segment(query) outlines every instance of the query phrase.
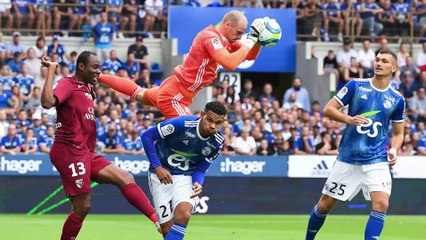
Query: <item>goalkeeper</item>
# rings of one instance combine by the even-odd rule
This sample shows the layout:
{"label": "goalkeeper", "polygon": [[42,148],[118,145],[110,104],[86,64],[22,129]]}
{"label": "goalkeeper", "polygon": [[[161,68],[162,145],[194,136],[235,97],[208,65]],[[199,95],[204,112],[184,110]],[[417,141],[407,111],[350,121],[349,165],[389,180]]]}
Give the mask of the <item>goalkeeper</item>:
{"label": "goalkeeper", "polygon": [[192,103],[192,99],[200,89],[211,84],[217,76],[220,65],[226,69],[232,71],[245,60],[252,60],[256,59],[261,49],[261,45],[258,39],[259,35],[265,27],[263,19],[255,19],[250,27],[250,30],[246,38],[241,39],[247,27],[247,18],[239,11],[234,10],[225,14],[221,22],[216,26],[210,25],[198,33],[193,42],[190,51],[182,65],[178,65],[174,70],[175,74],[165,79],[159,87],[148,89],[141,88],[135,83],[129,79],[106,75],[101,75],[98,80],[104,83],[116,90],[130,96],[144,105],[156,106],[166,119],[172,118],[180,116],[192,115],[188,107]]}

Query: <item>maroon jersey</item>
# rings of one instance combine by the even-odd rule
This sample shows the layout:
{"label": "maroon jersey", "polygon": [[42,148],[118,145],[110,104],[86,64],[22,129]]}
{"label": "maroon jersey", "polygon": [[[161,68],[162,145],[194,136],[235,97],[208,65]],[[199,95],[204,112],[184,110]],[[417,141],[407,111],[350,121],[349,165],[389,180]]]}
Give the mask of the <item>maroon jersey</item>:
{"label": "maroon jersey", "polygon": [[88,85],[78,81],[77,81],[74,76],[60,79],[57,86],[53,91],[58,100],[58,103],[56,107],[57,112],[56,131],[55,141],[61,142],[67,145],[80,149],[87,149],[94,152],[96,143],[96,128],[94,112],[94,102]]}

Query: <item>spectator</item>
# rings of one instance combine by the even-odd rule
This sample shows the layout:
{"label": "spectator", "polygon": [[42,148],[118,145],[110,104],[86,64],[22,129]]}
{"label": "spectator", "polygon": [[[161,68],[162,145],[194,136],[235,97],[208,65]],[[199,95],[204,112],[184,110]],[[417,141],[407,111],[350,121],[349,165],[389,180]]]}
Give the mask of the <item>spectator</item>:
{"label": "spectator", "polygon": [[368,39],[364,39],[362,43],[362,49],[358,52],[358,56],[357,61],[358,61],[360,66],[363,70],[364,74],[364,78],[369,78],[373,76],[373,62],[375,61],[376,57],[373,50],[370,47],[370,40]]}
{"label": "spectator", "polygon": [[28,74],[30,74],[34,79],[38,77],[40,75],[41,61],[39,58],[37,58],[34,48],[28,48],[27,53],[27,57],[24,61],[24,65],[26,65],[28,69]]}
{"label": "spectator", "polygon": [[40,135],[38,141],[40,152],[45,153],[50,153],[50,151],[54,141],[55,135],[54,136],[55,131],[54,127],[52,125],[48,125],[46,129],[46,136]]}
{"label": "spectator", "polygon": [[377,21],[376,20],[376,15],[379,13],[383,12],[383,10],[379,5],[375,3],[375,0],[366,0],[366,2],[361,8],[361,16],[363,20],[363,27],[368,30],[368,34],[370,35],[371,39],[371,41],[374,41],[375,36],[377,36],[381,33],[383,29],[383,25]]}
{"label": "spectator", "polygon": [[33,1],[29,0],[22,0],[16,1],[18,0],[12,0],[12,13],[15,17],[16,23],[16,27],[17,29],[21,29],[22,21],[25,17],[28,21],[28,28],[31,29],[33,28],[33,22],[35,18],[35,16],[33,6]]}
{"label": "spectator", "polygon": [[12,58],[14,56],[15,52],[18,52],[22,54],[22,58],[26,58],[26,52],[27,48],[25,46],[20,40],[20,38],[21,34],[18,32],[14,32],[13,34],[13,38],[12,42],[7,45],[6,48],[6,53],[7,51],[6,58],[8,59]]}
{"label": "spectator", "polygon": [[419,140],[417,145],[418,155],[426,156],[424,155],[426,155],[426,136],[422,135],[424,136],[421,136]]}
{"label": "spectator", "polygon": [[[7,134],[7,130],[9,125],[9,123],[6,119],[6,111],[3,109],[2,109],[1,105],[0,106],[0,136],[5,136]],[[1,98],[2,94],[0,91],[0,103],[1,104]],[[1,91],[1,87],[0,89]]]}
{"label": "spectator", "polygon": [[125,154],[138,155],[144,154],[144,150],[141,139],[140,138],[138,134],[138,130],[134,128],[130,131],[130,133],[124,141],[124,149],[123,153]]}
{"label": "spectator", "polygon": [[91,26],[93,27],[94,26],[101,20],[100,15],[101,13],[106,11],[105,5],[107,0],[90,0],[90,5],[91,3],[89,17],[90,21],[89,21]]}
{"label": "spectator", "polygon": [[76,51],[72,51],[70,54],[70,58],[69,61],[67,61],[66,65],[68,66],[70,73],[74,73],[76,70],[76,65],[77,57],[78,55]]}
{"label": "spectator", "polygon": [[117,34],[116,36],[119,38],[124,38],[123,34],[118,28],[118,24],[120,21],[120,15],[122,11],[123,3],[123,1],[121,0],[107,0],[106,11],[108,15],[109,20],[112,24],[114,27],[114,29]]}
{"label": "spectator", "polygon": [[21,53],[17,52],[15,52],[13,56],[13,59],[9,60],[7,64],[9,68],[12,72],[12,75],[15,76],[20,73],[21,69],[24,64],[24,63],[22,59]]}
{"label": "spectator", "polygon": [[413,83],[413,79],[410,71],[406,71],[404,75],[403,76],[401,84],[399,86],[399,91],[401,92],[408,102],[410,102],[410,101],[413,96],[414,87]]}
{"label": "spectator", "polygon": [[254,138],[251,136],[249,134],[250,129],[246,127],[244,127],[241,131],[241,136],[237,137],[235,144],[235,150],[236,154],[247,156],[252,156],[256,154],[256,144]]}
{"label": "spectator", "polygon": [[90,10],[88,6],[89,2],[86,0],[71,0],[74,5],[71,9],[72,13],[70,17],[70,23],[69,21],[68,31],[70,32],[74,29],[80,30],[82,27],[83,21],[88,18]]}
{"label": "spectator", "polygon": [[392,4],[392,10],[393,16],[395,20],[396,30],[396,32],[398,36],[403,35],[408,35],[410,27],[411,27],[412,20],[412,16],[411,9],[408,3],[404,3],[404,0],[398,0],[397,3]]}
{"label": "spectator", "polygon": [[323,10],[324,30],[325,30],[324,37],[324,41],[328,42],[329,40],[330,42],[329,33],[329,29],[330,23],[337,25],[338,31],[338,38],[337,36],[338,41],[343,41],[343,37],[342,34],[344,22],[343,22],[340,9],[340,5],[336,4],[336,0],[328,0],[323,6]]}
{"label": "spectator", "polygon": [[121,26],[122,30],[126,30],[128,24],[129,24],[130,34],[133,36],[136,31],[136,22],[138,15],[138,10],[140,5],[142,5],[142,1],[140,0],[124,0],[124,4],[122,9],[121,18]]}
{"label": "spectator", "polygon": [[147,69],[150,71],[151,66],[150,63],[149,56],[147,48],[143,43],[143,36],[137,34],[135,44],[130,45],[128,48],[127,54],[133,53],[135,61],[137,61],[140,65],[140,69]]}
{"label": "spectator", "polygon": [[51,14],[53,10],[53,0],[35,0],[34,8],[34,12],[37,19],[36,28],[38,30],[45,30],[50,33],[52,21],[52,16]]}
{"label": "spectator", "polygon": [[153,126],[151,116],[147,114],[148,115],[143,115],[142,119],[142,123],[140,125],[139,123],[137,128],[139,132],[139,135],[141,135],[151,127]]}
{"label": "spectator", "polygon": [[338,150],[337,147],[332,140],[331,135],[329,132],[325,131],[320,134],[321,136],[321,142],[315,146],[315,150],[316,154],[323,155],[336,155],[338,154]]}
{"label": "spectator", "polygon": [[411,99],[410,107],[411,113],[411,117],[413,121],[426,121],[426,97],[425,88],[422,87],[417,90],[417,94]]}
{"label": "spectator", "polygon": [[47,47],[46,42],[44,37],[38,37],[36,41],[36,45],[32,47],[35,51],[36,57],[40,59],[43,57],[41,56],[47,55]]}
{"label": "spectator", "polygon": [[260,94],[258,98],[260,102],[263,98],[267,98],[270,105],[276,99],[272,94],[273,88],[271,83],[265,83],[263,87],[263,92]]}
{"label": "spectator", "polygon": [[389,49],[388,41],[386,37],[382,36],[381,40],[380,41],[380,45],[378,49],[377,51],[376,49],[375,55],[377,56],[380,51],[384,49]]}
{"label": "spectator", "polygon": [[17,85],[13,85],[15,86],[12,86],[11,92],[13,96],[12,98],[13,100],[13,108],[18,109],[22,109],[24,104],[24,97],[21,91],[19,86]]}
{"label": "spectator", "polygon": [[228,86],[226,90],[225,102],[229,105],[227,106],[232,106],[236,104],[239,100],[239,98],[238,94],[235,93],[235,89],[234,86]]}
{"label": "spectator", "polygon": [[342,84],[345,84],[351,80],[357,78],[362,78],[363,76],[363,71],[365,71],[361,68],[360,68],[356,58],[352,57],[350,67],[344,69],[344,83]]}
{"label": "spectator", "polygon": [[[377,14],[377,21],[381,24],[382,24],[384,29],[386,30],[386,34],[389,36],[394,36],[396,33],[395,24],[395,20],[392,7],[392,4],[390,0],[384,0],[382,5],[383,11]],[[399,57],[398,55],[398,59],[399,61]]]}
{"label": "spectator", "polygon": [[256,155],[261,156],[271,156],[275,154],[275,152],[274,148],[270,145],[266,139],[262,139],[260,142],[260,146],[257,148]]}
{"label": "spectator", "polygon": [[33,95],[33,90],[35,86],[35,82],[34,78],[30,75],[28,73],[28,68],[27,66],[23,64],[21,68],[21,74],[18,74],[15,78],[15,83],[19,86],[22,93],[24,102],[27,102],[32,95]]}
{"label": "spectator", "polygon": [[122,67],[123,64],[121,60],[117,58],[117,54],[116,50],[110,50],[109,54],[109,58],[102,64],[102,68],[104,68],[104,67],[109,70],[109,74],[113,74],[113,75],[117,73],[119,68]]}
{"label": "spectator", "polygon": [[[54,23],[54,29],[56,35],[60,32],[60,25],[63,20],[63,17],[71,17],[72,15],[72,8],[65,4],[73,4],[72,0],[53,0],[54,4],[58,4],[59,5],[54,5],[53,9]],[[64,31],[61,33],[66,36],[68,36],[68,32]]]}
{"label": "spectator", "polygon": [[152,31],[154,26],[154,24],[156,21],[162,24],[162,31],[165,31],[165,29],[167,21],[167,17],[163,15],[163,1],[161,0],[145,0],[144,4],[146,13],[144,25],[144,32],[147,33]]}
{"label": "spectator", "polygon": [[416,91],[420,88],[426,88],[426,70],[422,70],[418,79],[415,80],[413,86],[413,90]]}
{"label": "spectator", "polygon": [[352,43],[350,39],[349,38],[345,38],[343,42],[343,48],[340,50],[339,51],[336,56],[340,71],[343,72],[344,68],[346,68],[350,67],[350,61],[351,57],[357,58],[357,53],[356,51],[352,49]]}
{"label": "spectator", "polygon": [[7,108],[14,105],[14,101],[13,96],[11,92],[4,89],[3,88],[3,84],[0,80],[0,109],[3,108]]}
{"label": "spectator", "polygon": [[240,100],[243,100],[245,96],[250,97],[256,97],[256,95],[253,91],[253,84],[251,79],[245,79],[244,83],[243,88],[240,92],[239,94]]}
{"label": "spectator", "polygon": [[102,12],[104,13],[101,13],[101,21],[94,26],[93,31],[94,41],[95,45],[97,54],[100,58],[101,61],[105,61],[108,57],[109,51],[111,51],[112,46],[111,44],[113,39],[115,26],[112,23],[108,22],[108,16],[106,12]]}
{"label": "spectator", "polygon": [[7,19],[6,27],[6,31],[11,32],[12,30],[13,20],[13,16],[11,13],[12,3],[11,5],[11,0],[1,0],[0,3],[0,18],[3,19]]}
{"label": "spectator", "polygon": [[[3,34],[4,33],[0,32],[0,65],[3,65],[3,63],[6,59],[6,46],[3,42]],[[1,16],[1,11],[0,13],[0,18]]]}
{"label": "spectator", "polygon": [[142,69],[140,73],[139,79],[134,82],[137,84],[141,87],[146,88],[150,88],[155,86],[155,81],[151,80],[150,75],[150,73],[148,69]]}
{"label": "spectator", "polygon": [[123,68],[127,71],[128,76],[135,81],[139,78],[140,68],[140,67],[139,63],[135,61],[135,57],[133,53],[129,53],[127,57],[127,61],[123,64]]}
{"label": "spectator", "polygon": [[295,77],[293,80],[292,87],[286,90],[286,91],[283,98],[283,103],[285,102],[289,102],[291,93],[295,92],[297,94],[296,101],[301,103],[304,111],[310,112],[311,110],[309,93],[308,92],[302,85],[302,81],[300,77]]}
{"label": "spectator", "polygon": [[300,108],[303,109],[303,107],[302,103],[298,102],[297,101],[297,94],[296,92],[292,92],[290,95],[290,98],[288,102],[284,102],[283,106],[282,107],[285,111],[289,110],[298,109]]}
{"label": "spectator", "polygon": [[24,106],[25,111],[26,110],[30,110],[30,109],[34,110],[39,107],[41,106],[41,90],[39,87],[34,87],[33,92],[33,94],[29,98],[27,102]]}
{"label": "spectator", "polygon": [[0,152],[4,153],[5,154],[10,154],[14,155],[20,152],[21,150],[22,144],[21,139],[17,136],[17,132],[16,125],[12,124],[11,123],[8,127],[7,135],[6,135],[1,138],[0,147]]}
{"label": "spectator", "polygon": [[103,152],[106,154],[118,154],[122,153],[123,149],[122,148],[122,140],[117,133],[117,130],[115,124],[111,123],[108,127],[108,132],[101,136],[101,137],[97,140],[102,142],[105,146],[105,148]]}
{"label": "spectator", "polygon": [[48,48],[47,53],[51,60],[52,61],[54,61],[56,60],[54,58],[53,60],[52,54],[57,54],[58,56],[58,61],[57,59],[56,62],[59,62],[60,64],[64,64],[66,63],[65,58],[69,59],[69,58],[66,53],[65,49],[63,45],[59,43],[59,35],[53,35],[52,40],[52,44],[48,46]]}
{"label": "spectator", "polygon": [[22,149],[25,154],[29,154],[36,153],[38,149],[38,146],[37,139],[34,135],[34,130],[31,128],[27,128],[25,133],[25,140],[24,138],[22,145],[23,143]]}
{"label": "spectator", "polygon": [[0,81],[2,84],[2,89],[5,90],[10,91],[13,85],[15,85],[15,83],[13,79],[13,75],[8,66],[9,65],[4,65],[1,67],[0,76]]}
{"label": "spectator", "polygon": [[420,73],[420,69],[415,66],[414,61],[412,56],[407,56],[406,61],[406,65],[399,68],[400,78],[402,78],[404,74],[408,71],[409,71],[413,79],[416,79]]}
{"label": "spectator", "polygon": [[302,128],[301,136],[296,138],[295,142],[294,143],[295,154],[310,154],[314,153],[314,142],[313,138],[310,134],[309,131],[309,127],[305,126]]}
{"label": "spectator", "polygon": [[340,76],[338,68],[339,68],[336,57],[333,50],[329,50],[327,55],[324,59],[323,64],[324,73],[327,74],[334,74],[337,80],[339,77]]}
{"label": "spectator", "polygon": [[418,52],[417,51],[416,64],[419,69],[420,67],[421,69],[421,67],[426,65],[426,41],[422,43],[422,51]]}
{"label": "spectator", "polygon": [[425,37],[426,27],[426,1],[424,0],[420,1],[418,1],[415,7],[415,14],[414,16],[416,21],[414,21],[415,30],[419,30],[419,35],[422,39],[423,38]]}
{"label": "spectator", "polygon": [[407,43],[403,42],[400,45],[399,50],[397,54],[398,61],[398,65],[399,69],[400,69],[406,66],[407,64],[407,58],[411,56],[408,50]]}
{"label": "spectator", "polygon": [[305,7],[305,15],[306,21],[308,25],[308,31],[312,33],[313,36],[316,36],[318,42],[319,41],[321,40],[320,33],[322,22],[321,7],[317,2],[316,0],[308,0],[308,4]]}
{"label": "spectator", "polygon": [[223,127],[223,131],[224,143],[221,154],[224,155],[228,156],[232,156],[236,154],[234,146],[236,142],[236,138],[233,133],[230,126],[227,127]]}

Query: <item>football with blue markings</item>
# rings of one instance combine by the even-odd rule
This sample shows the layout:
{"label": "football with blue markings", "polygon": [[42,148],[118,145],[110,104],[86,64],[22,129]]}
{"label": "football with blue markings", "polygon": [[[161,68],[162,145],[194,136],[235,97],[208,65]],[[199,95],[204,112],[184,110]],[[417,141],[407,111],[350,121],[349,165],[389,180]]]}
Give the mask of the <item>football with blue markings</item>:
{"label": "football with blue markings", "polygon": [[264,46],[268,47],[275,46],[279,41],[281,37],[282,33],[282,32],[281,28],[279,24],[276,20],[271,18],[265,17],[264,19],[265,29],[260,33],[259,38],[260,43]]}

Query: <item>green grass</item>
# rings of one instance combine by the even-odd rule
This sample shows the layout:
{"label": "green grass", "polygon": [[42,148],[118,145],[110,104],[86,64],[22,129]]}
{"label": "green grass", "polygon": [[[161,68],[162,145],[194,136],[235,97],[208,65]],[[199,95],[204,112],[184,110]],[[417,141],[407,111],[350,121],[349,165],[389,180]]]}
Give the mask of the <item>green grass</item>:
{"label": "green grass", "polygon": [[[298,240],[303,240],[309,215],[202,215],[195,215],[191,220],[185,239],[202,240]],[[88,216],[80,233],[78,240],[90,240],[94,239],[105,240],[162,240],[161,236],[157,233],[154,226],[142,216],[136,215],[93,215]],[[66,215],[43,215],[39,216],[11,215],[0,215],[0,240],[42,240],[59,239],[60,232]],[[364,229],[368,216],[352,216],[330,215],[317,237],[318,240],[332,240],[336,239],[353,240],[363,239]],[[385,228],[382,234],[382,238],[388,240],[426,240],[426,216],[395,216],[389,215],[386,220]]]}

